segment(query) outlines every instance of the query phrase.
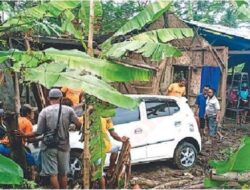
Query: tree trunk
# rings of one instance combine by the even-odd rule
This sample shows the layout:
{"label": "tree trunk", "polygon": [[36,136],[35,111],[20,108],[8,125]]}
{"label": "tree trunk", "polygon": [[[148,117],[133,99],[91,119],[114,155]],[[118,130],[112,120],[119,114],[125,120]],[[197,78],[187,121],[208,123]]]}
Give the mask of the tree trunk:
{"label": "tree trunk", "polygon": [[[20,106],[20,101],[19,84],[18,77],[17,73],[14,73],[13,79],[15,92],[15,98],[14,96],[15,104],[15,110],[10,110],[10,111],[7,115],[6,119],[5,119],[7,126],[8,133],[8,137],[10,141],[11,154],[11,158],[21,166],[24,171],[25,175],[27,170],[27,165],[24,151],[22,142],[22,138],[16,137],[11,132],[18,129],[18,115],[21,105]],[[9,44],[10,48],[13,48],[12,42],[10,38],[9,40]]]}
{"label": "tree trunk", "polygon": [[[86,113],[85,111],[84,130],[84,150],[83,159],[84,163],[83,174],[83,185],[84,189],[89,189],[90,187],[90,152],[89,147],[90,135],[90,131],[89,114],[91,109],[90,106],[86,107],[85,106]],[[94,0],[90,0],[90,8],[89,25],[88,44],[88,51],[87,51],[90,56],[93,56],[93,41],[94,23]]]}
{"label": "tree trunk", "polygon": [[229,172],[227,173],[221,174],[219,175],[211,174],[211,179],[218,181],[231,181],[242,182],[242,183],[250,181],[250,172],[239,173],[235,172]]}
{"label": "tree trunk", "polygon": [[93,41],[94,25],[94,0],[90,0],[90,12],[89,23],[89,27],[88,42],[88,54],[91,56],[93,56]]}

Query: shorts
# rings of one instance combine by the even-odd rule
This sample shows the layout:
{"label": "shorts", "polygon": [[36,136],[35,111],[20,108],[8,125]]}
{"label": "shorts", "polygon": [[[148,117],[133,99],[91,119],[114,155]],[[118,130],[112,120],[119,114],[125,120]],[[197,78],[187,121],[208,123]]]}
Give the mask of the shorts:
{"label": "shorts", "polygon": [[202,129],[204,129],[206,125],[206,119],[204,118],[199,118],[199,127]]}
{"label": "shorts", "polygon": [[209,130],[209,136],[214,137],[216,136],[217,132],[217,127],[216,116],[211,116],[207,117],[208,126]]}
{"label": "shorts", "polygon": [[40,175],[43,176],[47,176],[58,175],[64,176],[68,174],[69,170],[69,165],[70,153],[69,151],[65,152],[61,151],[57,149],[47,149],[43,151],[41,151],[41,155],[42,169]]}

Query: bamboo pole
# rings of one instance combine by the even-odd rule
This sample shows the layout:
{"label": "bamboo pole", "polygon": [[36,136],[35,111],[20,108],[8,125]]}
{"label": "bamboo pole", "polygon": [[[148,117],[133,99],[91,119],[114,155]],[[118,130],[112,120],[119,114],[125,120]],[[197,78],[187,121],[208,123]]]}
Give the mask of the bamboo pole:
{"label": "bamboo pole", "polygon": [[90,0],[90,12],[89,23],[89,27],[88,42],[88,54],[91,56],[93,56],[93,41],[94,25],[94,0]]}

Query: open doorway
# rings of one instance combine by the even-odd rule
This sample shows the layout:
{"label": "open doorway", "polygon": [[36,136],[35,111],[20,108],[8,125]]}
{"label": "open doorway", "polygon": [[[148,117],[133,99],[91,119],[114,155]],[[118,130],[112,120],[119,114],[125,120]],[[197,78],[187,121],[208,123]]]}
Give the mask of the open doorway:
{"label": "open doorway", "polygon": [[185,66],[173,65],[173,76],[172,74],[173,78],[173,82],[178,82],[179,79],[184,78],[187,80],[186,91],[186,95],[188,91],[188,87],[189,71],[188,66]]}

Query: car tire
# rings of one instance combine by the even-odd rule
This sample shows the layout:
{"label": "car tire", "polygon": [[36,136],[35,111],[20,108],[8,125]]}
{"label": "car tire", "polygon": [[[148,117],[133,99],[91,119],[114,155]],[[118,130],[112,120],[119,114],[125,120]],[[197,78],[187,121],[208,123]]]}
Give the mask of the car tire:
{"label": "car tire", "polygon": [[184,142],[179,145],[178,146],[175,151],[174,156],[174,162],[176,166],[180,169],[188,169],[195,165],[197,158],[197,151],[193,144],[186,142]]}
{"label": "car tire", "polygon": [[70,171],[68,177],[69,186],[72,188],[78,183],[81,182],[82,178],[82,171],[83,167],[82,158],[82,152],[77,150],[72,150],[70,153],[70,160],[69,167]]}

